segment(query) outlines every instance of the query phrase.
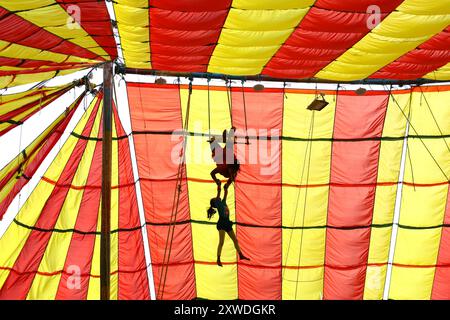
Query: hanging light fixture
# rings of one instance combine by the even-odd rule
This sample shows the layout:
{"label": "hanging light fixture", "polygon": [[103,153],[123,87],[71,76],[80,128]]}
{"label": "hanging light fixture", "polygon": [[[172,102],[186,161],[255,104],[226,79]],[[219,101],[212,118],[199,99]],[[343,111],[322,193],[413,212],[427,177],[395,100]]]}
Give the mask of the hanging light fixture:
{"label": "hanging light fixture", "polygon": [[361,87],[356,90],[355,91],[356,94],[359,95],[364,95],[367,91],[365,88]]}
{"label": "hanging light fixture", "polygon": [[156,77],[155,84],[162,85],[166,84],[167,82],[165,81],[167,80],[161,77],[158,77],[157,79]]}
{"label": "hanging light fixture", "polygon": [[316,111],[320,111],[329,104],[325,99],[325,98],[323,93],[320,93],[320,97],[317,96],[307,108],[307,109]]}
{"label": "hanging light fixture", "polygon": [[255,84],[253,87],[254,91],[263,91],[265,88],[263,84]]}

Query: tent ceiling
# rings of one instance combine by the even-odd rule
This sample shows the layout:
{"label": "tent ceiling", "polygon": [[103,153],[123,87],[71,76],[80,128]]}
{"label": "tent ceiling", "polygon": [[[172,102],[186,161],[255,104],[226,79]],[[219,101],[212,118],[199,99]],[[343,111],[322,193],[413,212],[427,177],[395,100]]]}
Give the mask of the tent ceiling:
{"label": "tent ceiling", "polygon": [[[166,0],[116,0],[112,5],[117,23],[119,39],[125,67],[134,69],[186,73],[216,73],[235,76],[259,76],[288,79],[315,79],[338,81],[352,81],[369,79],[414,80],[422,78],[436,80],[450,80],[450,0],[435,1],[421,0],[294,0],[215,0],[178,1]],[[18,1],[0,0],[0,87],[42,80],[116,59],[118,46],[115,41],[106,2],[90,0],[22,0]],[[72,14],[78,22],[70,24]]]}

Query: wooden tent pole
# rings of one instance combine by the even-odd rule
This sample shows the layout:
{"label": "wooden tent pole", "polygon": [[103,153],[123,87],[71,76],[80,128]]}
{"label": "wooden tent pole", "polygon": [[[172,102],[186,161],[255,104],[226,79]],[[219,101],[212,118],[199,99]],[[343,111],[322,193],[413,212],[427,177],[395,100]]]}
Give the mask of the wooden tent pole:
{"label": "wooden tent pole", "polygon": [[102,116],[103,122],[102,155],[102,191],[101,214],[101,231],[100,254],[100,270],[101,300],[110,300],[110,248],[111,194],[111,182],[112,160],[112,68],[113,66],[111,62],[106,62],[103,67],[103,89],[104,93],[103,104],[103,112]]}

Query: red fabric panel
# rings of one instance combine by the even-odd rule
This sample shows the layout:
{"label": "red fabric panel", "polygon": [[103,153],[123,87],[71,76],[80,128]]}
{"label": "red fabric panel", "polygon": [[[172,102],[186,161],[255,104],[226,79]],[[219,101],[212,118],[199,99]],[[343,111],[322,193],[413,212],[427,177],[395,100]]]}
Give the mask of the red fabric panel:
{"label": "red fabric panel", "polygon": [[[179,138],[172,139],[171,135],[157,135],[135,134],[134,140],[146,220],[147,222],[159,224],[166,224],[170,222],[173,205],[174,194],[177,183],[178,163],[178,156],[172,162],[172,152],[179,144]],[[132,127],[133,131],[172,131],[182,128],[182,120],[179,91],[176,86],[161,86],[149,84],[128,83],[128,96],[131,114]],[[196,297],[191,228],[190,224],[176,225],[174,235],[169,263],[173,263],[168,269],[163,299],[192,299]],[[158,290],[160,279],[168,229],[168,225],[156,225],[151,224],[147,225],[155,284],[155,289]],[[190,220],[187,184],[184,178],[181,191],[177,221]],[[176,156],[180,153],[175,151]]]}
{"label": "red fabric panel", "polygon": [[[76,5],[80,8],[80,12],[81,18],[79,22],[81,26],[110,56],[113,61],[117,56],[117,51],[115,39],[114,40],[110,17],[105,2],[101,1],[87,0],[89,1],[77,1]],[[69,6],[73,4],[73,0],[55,0],[67,11]],[[97,37],[93,37],[94,34]]]}
{"label": "red fabric panel", "polygon": [[446,29],[432,37],[427,41],[414,50],[410,51],[393,62],[387,65],[372,75],[370,78],[412,79],[419,78],[445,65],[450,61],[450,27],[447,27]]}
{"label": "red fabric panel", "polygon": [[369,5],[378,5],[382,12],[381,21],[403,1],[401,0],[388,1],[380,0],[353,0],[349,1],[333,0],[317,0],[298,26],[264,68],[262,74],[274,77],[293,78],[303,78],[312,77],[330,63],[341,55],[366,35],[370,31],[367,26],[367,20],[369,15],[366,11]]}
{"label": "red fabric panel", "polygon": [[[326,246],[324,284],[324,299],[362,299],[363,295],[371,228],[345,230],[328,228],[326,235]],[[338,139],[345,138],[349,139],[356,138],[380,137],[382,133],[389,95],[385,95],[369,96],[341,96],[337,99],[333,138]],[[380,141],[368,141],[344,142],[334,141],[332,146],[330,183],[345,184],[374,184],[377,180]],[[336,185],[330,185],[329,194],[327,225],[342,227],[371,225],[372,219],[376,186],[372,185],[367,186],[343,187]]]}
{"label": "red fabric panel", "polygon": [[152,68],[160,70],[191,72],[206,72],[210,58],[218,40],[222,27],[225,22],[231,2],[230,0],[223,0],[211,1],[207,0],[193,1],[177,1],[175,6],[171,0],[160,0],[156,1],[151,1],[150,18],[151,27],[150,35]]}
{"label": "red fabric panel", "polygon": [[[134,229],[141,225],[137,202],[137,198],[132,168],[130,151],[128,139],[121,139],[117,141],[119,160],[118,169],[119,185],[128,185],[119,189],[119,230],[135,229],[132,231],[121,231],[118,235],[118,265],[119,269],[118,278],[119,283],[118,288],[118,300],[149,300],[150,296],[144,248],[141,228]],[[120,122],[116,108],[114,108],[114,118],[117,136],[126,136],[125,132]]]}
{"label": "red fabric panel", "polygon": [[[36,230],[32,230],[13,267],[17,272],[10,272],[5,282],[0,290],[0,299],[25,299],[33,281],[42,259],[51,236],[51,232],[43,232]],[[48,200],[45,204],[35,225],[36,228],[47,229],[53,229],[58,219],[60,211],[63,205],[68,192],[71,189],[65,187],[55,186]],[[87,140],[79,139],[61,175],[58,180],[58,184],[71,184],[87,144]],[[93,126],[99,103],[97,104],[81,134],[89,136]]]}
{"label": "red fabric panel", "polygon": [[[93,59],[104,60],[100,58],[97,58],[97,54],[61,38],[39,27],[19,16],[14,14],[7,15],[9,11],[0,7],[0,14],[6,15],[0,19],[0,27],[1,31],[0,39],[6,41],[43,50],[46,50],[67,55],[72,55],[89,59]],[[64,46],[60,45],[64,42]],[[22,30],[19,32],[16,30]]]}
{"label": "red fabric panel", "polygon": [[[237,156],[242,165],[235,184],[236,210],[236,221],[242,223],[281,227],[281,140],[274,140],[265,145],[266,140],[256,141],[252,140],[249,145],[237,144]],[[242,226],[237,226],[237,236],[242,252],[252,260],[238,263],[238,299],[281,299],[281,269],[282,235],[281,228],[253,228]],[[278,130],[278,134],[281,135],[283,108],[283,92],[280,90],[272,92],[263,92],[245,91],[245,98],[247,125],[249,130],[254,129]],[[244,102],[241,89],[237,88],[232,90],[232,106],[233,124],[237,129],[237,135],[242,135],[245,128]],[[249,161],[253,150],[259,157],[257,163]],[[239,180],[247,181],[255,184],[239,183]],[[272,183],[275,185],[261,185],[260,182]],[[251,266],[267,266],[267,268],[255,268]],[[268,170],[269,164],[273,165],[272,170]],[[249,136],[255,135],[250,130]],[[257,130],[257,134],[265,134]]]}
{"label": "red fabric panel", "polygon": [[450,256],[450,228],[448,227],[450,224],[450,187],[449,189],[447,199],[447,204],[445,213],[444,224],[447,226],[442,228],[442,232],[439,251],[435,273],[433,286],[431,299],[438,300],[450,300]]}
{"label": "red fabric panel", "polygon": [[[35,154],[36,154],[31,162],[25,161],[22,166],[23,173],[26,177],[31,178],[39,167],[42,162],[60,138],[78,107],[85,95],[84,92],[78,99],[77,103],[61,121],[37,146],[33,150],[29,150],[27,156],[30,157]],[[10,204],[23,187],[27,184],[29,180],[23,176],[19,179],[18,179],[14,186],[0,204],[0,221]],[[0,189],[2,189],[7,182],[14,176],[17,175],[18,166],[14,167],[4,179],[0,181]]]}

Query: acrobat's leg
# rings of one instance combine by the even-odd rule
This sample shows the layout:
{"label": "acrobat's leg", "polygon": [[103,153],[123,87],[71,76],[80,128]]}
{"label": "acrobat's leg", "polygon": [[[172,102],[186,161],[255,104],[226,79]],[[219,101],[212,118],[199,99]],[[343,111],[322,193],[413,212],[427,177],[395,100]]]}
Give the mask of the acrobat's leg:
{"label": "acrobat's leg", "polygon": [[231,238],[234,244],[234,246],[239,255],[239,258],[242,260],[251,260],[245,256],[244,255],[241,250],[239,246],[238,241],[235,234],[233,230],[232,230],[228,232],[229,237]]}
{"label": "acrobat's leg", "polygon": [[212,170],[210,174],[215,183],[219,186],[218,187],[219,189],[221,185],[221,181],[216,177],[217,172],[218,174],[218,169],[216,168],[213,170]]}
{"label": "acrobat's leg", "polygon": [[225,231],[223,230],[219,230],[219,241],[217,251],[217,263],[221,268],[222,266],[222,264],[220,258],[225,237]]}

